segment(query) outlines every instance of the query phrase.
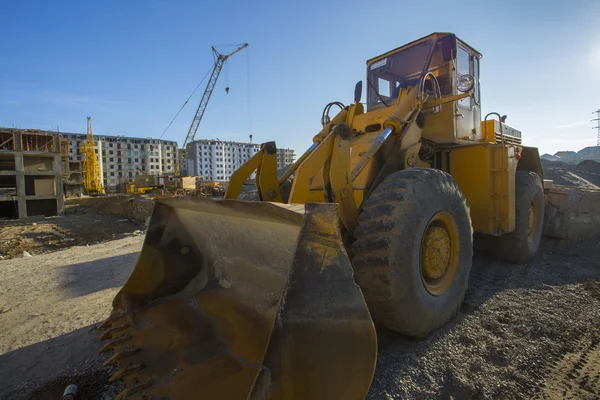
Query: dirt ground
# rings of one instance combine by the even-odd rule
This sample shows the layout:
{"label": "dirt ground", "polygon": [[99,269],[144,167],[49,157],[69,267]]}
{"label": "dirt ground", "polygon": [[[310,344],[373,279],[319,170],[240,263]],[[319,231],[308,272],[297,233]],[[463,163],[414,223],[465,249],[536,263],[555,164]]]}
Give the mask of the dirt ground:
{"label": "dirt ground", "polygon": [[37,255],[75,246],[82,246],[118,239],[133,234],[143,234],[144,225],[134,220],[121,218],[106,214],[92,214],[74,213],[65,216],[25,219],[21,220],[7,219],[0,220],[0,256],[6,259],[22,256],[24,250],[33,255]]}
{"label": "dirt ground", "polygon": [[[546,240],[534,262],[528,265],[513,266],[475,256],[469,290],[462,308],[451,322],[424,340],[408,339],[383,329],[379,330],[379,357],[369,399],[557,399],[562,398],[599,399],[600,393],[600,237],[572,244]],[[0,399],[59,399],[65,386],[73,382],[80,386],[79,399],[111,399],[119,392],[119,385],[105,383],[112,372],[101,366],[105,356],[96,354],[101,345],[97,340],[96,324],[110,314],[110,301],[129,275],[141,247],[143,236],[133,236],[88,246],[77,246],[51,253],[0,261]]]}
{"label": "dirt ground", "polygon": [[600,163],[592,160],[586,160],[577,164],[560,162],[555,162],[542,159],[542,164],[544,171],[544,179],[549,179],[553,180],[554,184],[569,187],[575,187],[583,189],[600,189]]}

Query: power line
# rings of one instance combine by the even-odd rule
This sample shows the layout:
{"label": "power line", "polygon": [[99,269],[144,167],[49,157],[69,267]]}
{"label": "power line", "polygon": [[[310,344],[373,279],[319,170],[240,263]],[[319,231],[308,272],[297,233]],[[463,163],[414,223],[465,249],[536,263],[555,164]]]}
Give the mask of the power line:
{"label": "power line", "polygon": [[596,115],[597,118],[591,120],[590,122],[597,121],[597,125],[594,127],[591,128],[597,130],[597,146],[600,146],[600,109],[599,109],[591,113]]}

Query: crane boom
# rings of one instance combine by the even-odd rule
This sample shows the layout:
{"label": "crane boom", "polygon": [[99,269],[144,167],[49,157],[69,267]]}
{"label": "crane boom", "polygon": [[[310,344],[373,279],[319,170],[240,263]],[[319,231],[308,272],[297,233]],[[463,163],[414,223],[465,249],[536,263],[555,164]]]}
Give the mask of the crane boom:
{"label": "crane boom", "polygon": [[179,164],[177,167],[176,175],[180,175],[182,165],[186,161],[188,152],[188,146],[194,139],[203,116],[217,81],[225,62],[227,59],[248,46],[248,44],[244,43],[231,53],[227,54],[221,54],[216,50],[214,46],[212,48],[215,59],[215,63],[210,77],[201,100],[191,124],[182,147],[180,155]]}

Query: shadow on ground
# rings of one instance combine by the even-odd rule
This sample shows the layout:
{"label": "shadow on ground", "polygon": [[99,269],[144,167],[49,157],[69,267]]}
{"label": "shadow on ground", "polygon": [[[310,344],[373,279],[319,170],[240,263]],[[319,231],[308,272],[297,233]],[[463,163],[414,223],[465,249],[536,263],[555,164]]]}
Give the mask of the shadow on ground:
{"label": "shadow on ground", "polygon": [[96,292],[111,288],[122,286],[130,275],[138,259],[139,253],[137,251],[130,253],[66,266],[62,268],[61,287],[63,294],[66,298],[71,298],[83,296]]}
{"label": "shadow on ground", "polygon": [[[102,357],[97,353],[101,346],[100,342],[95,339],[98,333],[94,325],[90,325],[72,332],[0,355],[0,399],[50,399],[57,400],[62,398],[62,392],[68,384],[73,383],[81,385],[77,400],[90,399],[107,383],[108,371],[102,369]],[[42,388],[34,391],[33,387],[38,386],[39,382],[46,382]],[[25,387],[18,387],[25,382]]]}

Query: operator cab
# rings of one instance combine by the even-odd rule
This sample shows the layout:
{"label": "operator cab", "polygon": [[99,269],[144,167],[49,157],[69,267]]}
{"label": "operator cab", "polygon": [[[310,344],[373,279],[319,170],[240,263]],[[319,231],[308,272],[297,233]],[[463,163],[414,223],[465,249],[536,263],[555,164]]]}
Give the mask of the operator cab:
{"label": "operator cab", "polygon": [[[454,96],[469,91],[470,96],[439,107],[423,111],[426,117],[426,122],[423,133],[423,137],[439,143],[455,144],[482,140],[479,77],[479,62],[481,54],[451,33],[435,33],[367,61],[367,112],[395,106],[401,91],[418,85],[423,76],[430,73],[434,76],[438,86],[430,76],[423,83],[424,91],[429,94],[430,98]],[[449,125],[455,129],[448,131]]]}

